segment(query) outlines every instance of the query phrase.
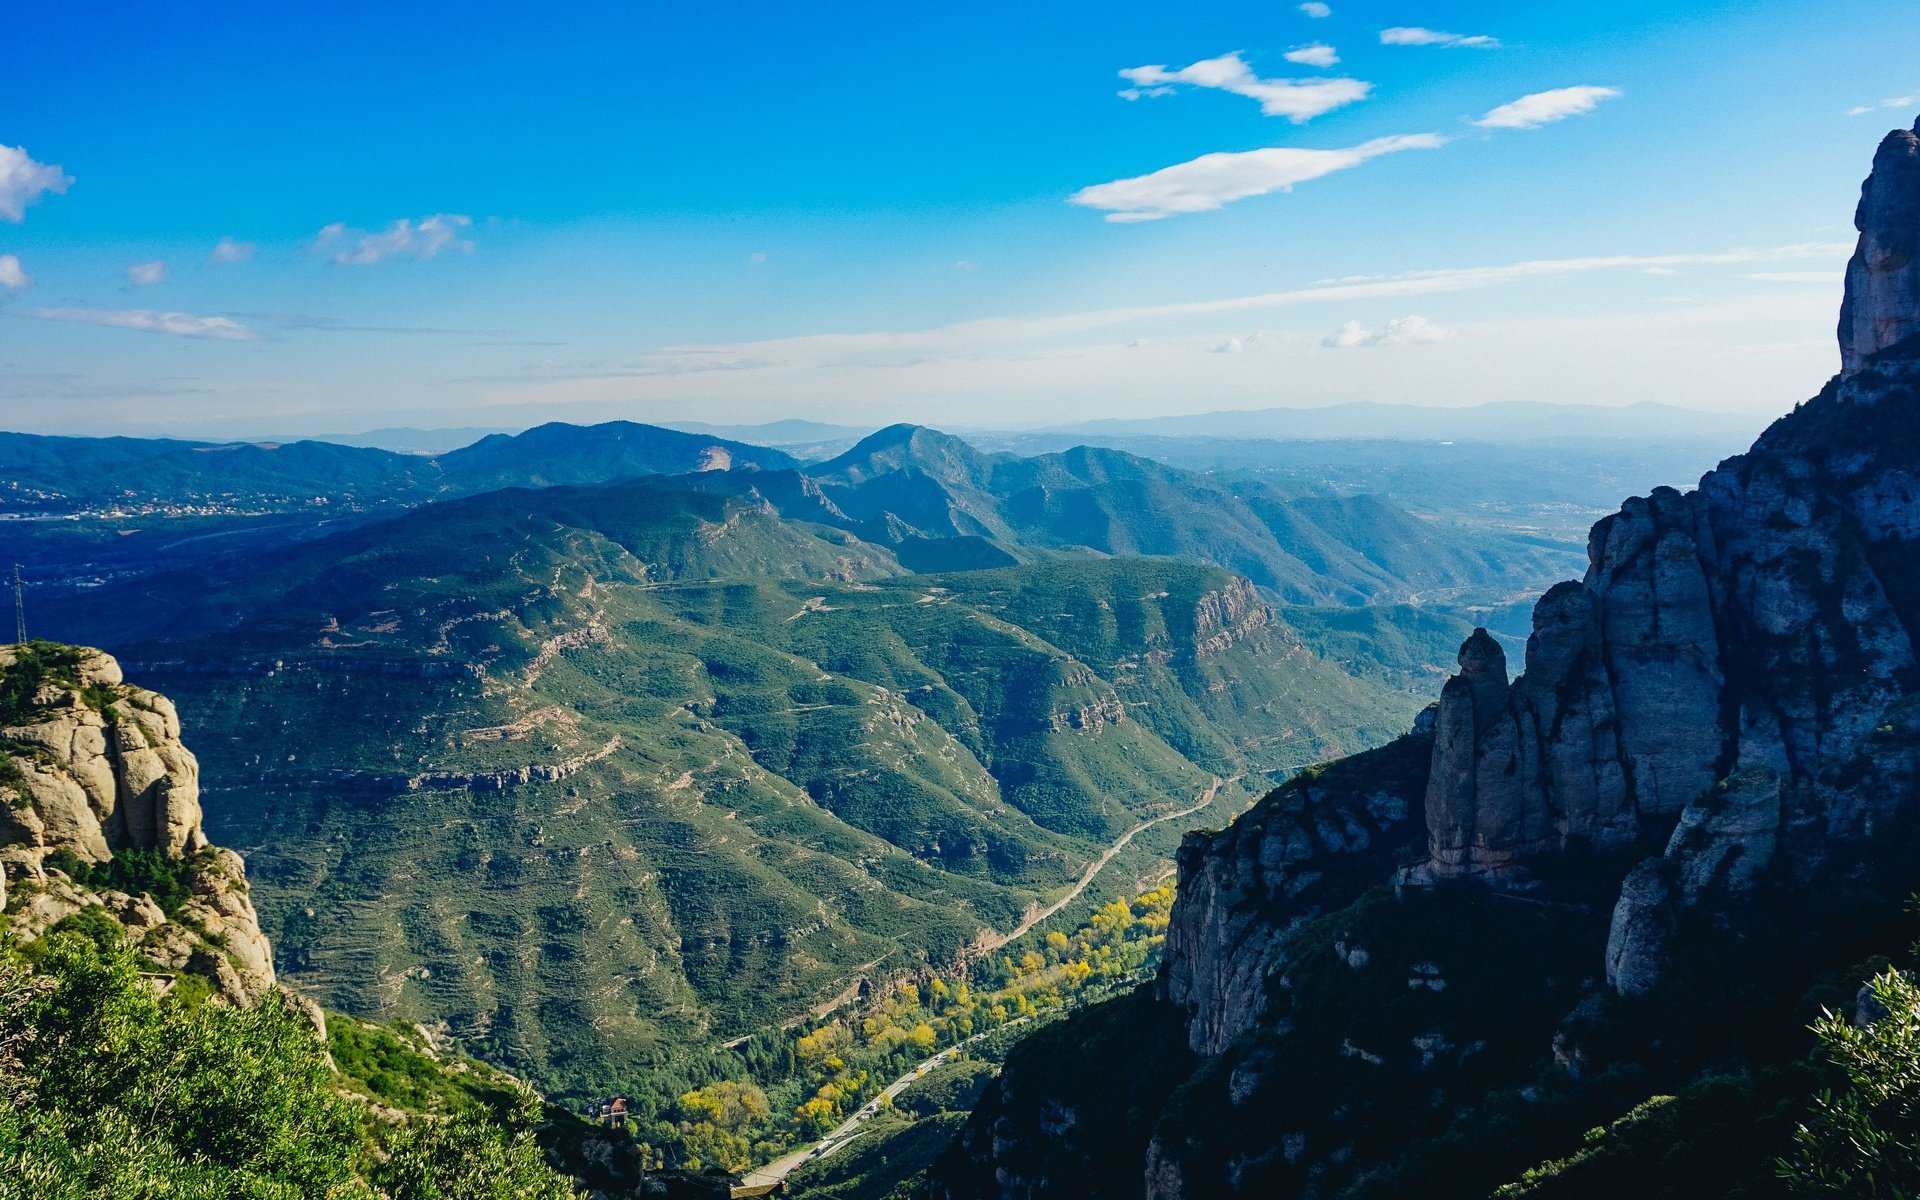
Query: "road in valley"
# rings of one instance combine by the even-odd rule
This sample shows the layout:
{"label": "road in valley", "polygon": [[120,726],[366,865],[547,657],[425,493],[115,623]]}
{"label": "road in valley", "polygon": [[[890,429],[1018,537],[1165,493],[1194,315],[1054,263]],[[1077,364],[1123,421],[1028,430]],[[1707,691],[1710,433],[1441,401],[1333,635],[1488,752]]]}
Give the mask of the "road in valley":
{"label": "road in valley", "polygon": [[1024,935],[1040,923],[1052,917],[1080,896],[1109,862],[1139,834],[1152,826],[1191,815],[1211,805],[1223,787],[1244,777],[1238,774],[1230,779],[1215,778],[1211,786],[1200,795],[1198,802],[1187,808],[1151,819],[1132,828],[1108,848],[1088,866],[1074,888],[1059,900],[1025,920],[1013,930],[1005,934],[991,933],[974,944],[982,952],[990,952]]}
{"label": "road in valley", "polygon": [[[1031,1021],[1033,1017],[1021,1017],[995,1029],[978,1033],[918,1063],[820,1140],[748,1173],[741,1182],[749,1188],[776,1184],[804,1163],[828,1156],[854,1138],[882,1108],[929,1071],[952,1058],[966,1046],[999,1031]],[[1216,778],[1192,806],[1145,821],[1129,830],[1088,866],[1073,889],[1056,902],[1023,921],[1017,928],[1005,934],[992,934],[975,944],[985,953],[1017,939],[1062,910],[1080,896],[1108,863],[1140,833],[1155,825],[1194,814],[1212,804],[1223,787],[1242,778],[1238,774],[1230,779]]]}

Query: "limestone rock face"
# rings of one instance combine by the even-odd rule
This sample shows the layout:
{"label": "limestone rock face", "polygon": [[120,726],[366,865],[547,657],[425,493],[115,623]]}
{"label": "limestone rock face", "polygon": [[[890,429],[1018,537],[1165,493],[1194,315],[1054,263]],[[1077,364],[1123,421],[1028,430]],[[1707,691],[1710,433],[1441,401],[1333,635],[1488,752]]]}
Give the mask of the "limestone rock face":
{"label": "limestone rock face", "polygon": [[[48,850],[64,848],[88,862],[104,862],[116,848],[157,849],[172,857],[206,847],[202,830],[197,761],[181,743],[178,716],[167,698],[123,683],[118,663],[98,651],[82,651],[70,668],[71,681],[43,682],[28,721],[0,729],[0,737],[28,752],[11,756],[22,777],[9,804],[0,809],[0,841]],[[15,650],[0,648],[0,673],[13,667],[18,657]]]}
{"label": "limestone rock face", "polygon": [[[0,732],[0,882],[0,900],[14,935],[32,941],[75,912],[96,906],[120,923],[132,943],[158,968],[204,975],[230,1002],[255,1004],[275,986],[271,949],[248,897],[244,865],[236,853],[209,845],[202,829],[197,761],[183,744],[176,710],[164,696],[125,684],[118,663],[96,650],[44,646],[24,654],[17,648],[0,648],[0,679],[14,671],[38,681],[32,698]],[[148,896],[135,896],[83,881],[123,851],[153,851],[174,864],[188,894],[171,915]],[[57,851],[70,855],[86,868],[58,869],[47,862]]]}
{"label": "limestone rock face", "polygon": [[1920,123],[1912,129],[1890,132],[1879,146],[1854,219],[1861,236],[1847,270],[1847,289],[1838,330],[1844,375],[1859,370],[1868,356],[1920,331],[1920,226]]}
{"label": "limestone rock face", "polygon": [[1414,779],[1428,756],[1428,737],[1413,734],[1392,745],[1346,761],[1320,775],[1296,779],[1219,834],[1190,834],[1179,852],[1180,892],[1167,932],[1163,985],[1167,999],[1185,1014],[1188,1047],[1201,1055],[1214,1055],[1262,1020],[1272,979],[1302,928],[1333,905],[1344,901],[1358,881],[1388,877],[1423,834],[1404,796],[1415,793]]}
{"label": "limestone rock face", "polygon": [[1564,846],[1574,839],[1602,848],[1637,838],[1645,822],[1673,814],[1718,779],[1730,753],[1720,711],[1726,681],[1719,643],[1716,545],[1700,498],[1663,487],[1595,526],[1589,541],[1590,568],[1584,582],[1554,587],[1537,605],[1524,674],[1506,687],[1502,656],[1497,688],[1488,666],[1499,647],[1479,630],[1461,652],[1462,671],[1443,691],[1427,806],[1431,834],[1431,871],[1438,876],[1499,876],[1524,857]]}

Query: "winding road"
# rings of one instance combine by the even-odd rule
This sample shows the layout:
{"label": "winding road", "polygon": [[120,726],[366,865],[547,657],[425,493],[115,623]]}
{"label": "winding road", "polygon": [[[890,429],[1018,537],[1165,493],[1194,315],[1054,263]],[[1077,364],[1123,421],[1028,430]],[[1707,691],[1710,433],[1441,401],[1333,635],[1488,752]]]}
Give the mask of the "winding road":
{"label": "winding road", "polygon": [[1013,930],[1005,934],[989,933],[974,944],[984,953],[990,952],[1022,936],[1063,909],[1079,897],[1111,860],[1139,834],[1155,825],[1189,816],[1204,809],[1214,802],[1221,788],[1244,777],[1237,774],[1228,780],[1215,777],[1211,786],[1202,793],[1195,805],[1151,819],[1132,828],[1108,848],[1086,868],[1076,886],[1058,901],[1029,917]]}
{"label": "winding road", "polygon": [[[778,1183],[801,1165],[833,1153],[862,1131],[862,1127],[885,1105],[929,1071],[954,1057],[959,1050],[995,1032],[1031,1021],[1033,1017],[1020,1017],[1002,1026],[972,1036],[918,1063],[820,1140],[748,1173],[741,1182],[747,1187],[760,1187]],[[976,943],[983,954],[1011,942],[1062,910],[1080,896],[1109,862],[1139,834],[1155,825],[1197,813],[1212,804],[1223,787],[1244,777],[1238,774],[1230,779],[1216,778],[1192,806],[1142,822],[1123,835],[1086,868],[1076,886],[1061,899],[1023,921],[1017,928],[1005,934],[991,934]]]}
{"label": "winding road", "polygon": [[1029,1016],[1017,1018],[993,1029],[976,1034],[924,1060],[896,1080],[819,1141],[776,1160],[747,1174],[741,1181],[745,1187],[758,1187],[778,1183],[804,1163],[829,1155],[861,1132],[864,1124],[879,1112],[881,1108],[935,1067],[951,1059],[964,1047],[1002,1030],[1026,1023],[1035,1018]]}

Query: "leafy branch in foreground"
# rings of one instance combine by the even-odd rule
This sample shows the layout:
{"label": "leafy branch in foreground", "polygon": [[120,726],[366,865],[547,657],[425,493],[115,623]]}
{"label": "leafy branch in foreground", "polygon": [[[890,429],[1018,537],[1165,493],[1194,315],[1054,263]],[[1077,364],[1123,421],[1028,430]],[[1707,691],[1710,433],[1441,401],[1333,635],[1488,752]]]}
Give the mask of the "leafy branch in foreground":
{"label": "leafy branch in foreground", "polygon": [[1892,1200],[1920,1198],[1920,986],[1904,973],[1890,967],[1867,983],[1870,1021],[1858,1025],[1830,1011],[1813,1027],[1826,1056],[1846,1077],[1843,1085],[1823,1091],[1814,1101],[1811,1115],[1796,1133],[1797,1153],[1781,1165],[1781,1174],[1795,1189],[1814,1194]]}

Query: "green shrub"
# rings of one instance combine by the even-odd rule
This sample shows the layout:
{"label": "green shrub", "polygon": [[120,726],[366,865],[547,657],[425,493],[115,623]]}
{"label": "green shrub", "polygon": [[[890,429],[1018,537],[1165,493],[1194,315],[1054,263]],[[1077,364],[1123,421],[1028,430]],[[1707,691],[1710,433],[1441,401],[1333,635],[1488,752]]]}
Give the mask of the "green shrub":
{"label": "green shrub", "polygon": [[178,986],[163,996],[142,977],[138,957],[119,939],[60,927],[35,943],[33,960],[0,943],[0,1200],[298,1200],[323,1196],[341,1200],[557,1200],[574,1194],[547,1166],[530,1130],[538,1106],[524,1093],[503,1114],[475,1104],[449,1121],[416,1120],[386,1125],[341,1092],[324,1048],[301,1013],[276,994],[252,1009],[212,1001],[206,989]]}
{"label": "green shrub", "polygon": [[136,895],[144,894],[153,899],[170,918],[175,918],[192,894],[189,880],[195,862],[191,858],[173,858],[156,849],[122,849],[106,863],[88,864],[63,847],[48,854],[44,865],[60,870],[78,885]]}

